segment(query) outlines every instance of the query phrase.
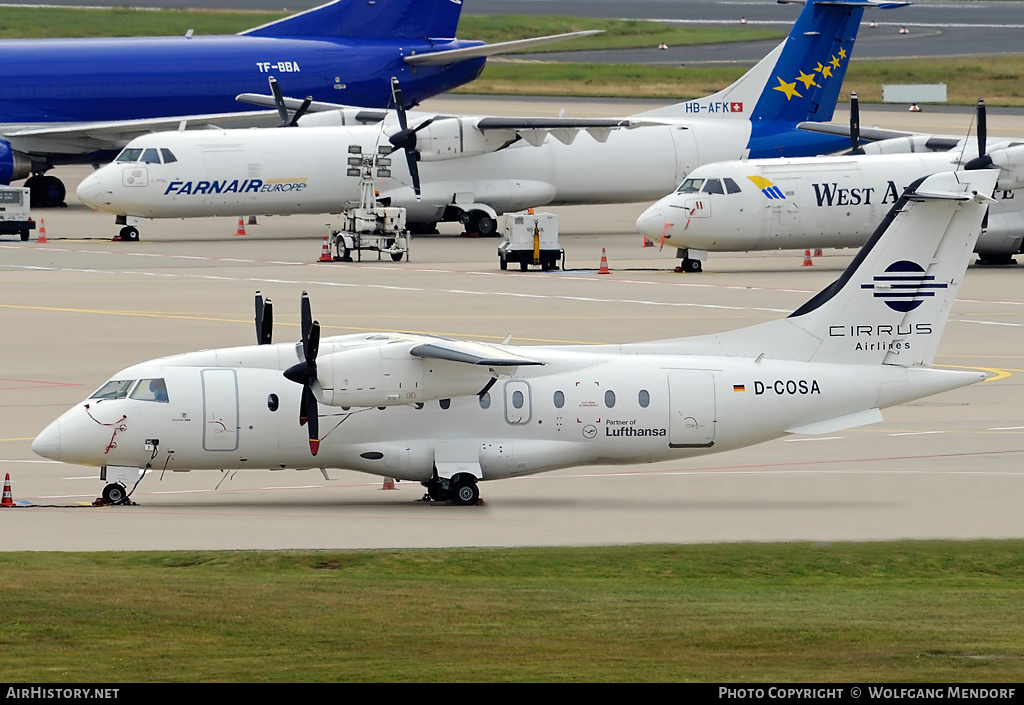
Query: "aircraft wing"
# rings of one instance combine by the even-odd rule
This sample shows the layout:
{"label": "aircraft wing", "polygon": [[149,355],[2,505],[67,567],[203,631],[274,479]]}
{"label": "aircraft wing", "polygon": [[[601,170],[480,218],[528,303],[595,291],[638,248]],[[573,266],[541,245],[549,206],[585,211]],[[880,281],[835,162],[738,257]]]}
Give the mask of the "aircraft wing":
{"label": "aircraft wing", "polygon": [[179,130],[193,128],[246,127],[263,127],[276,126],[280,121],[278,112],[274,110],[180,116],[154,119],[54,124],[44,127],[26,126],[20,129],[16,127],[3,135],[19,152],[47,154],[77,154],[99,150],[119,150],[136,137],[154,132]]}
{"label": "aircraft wing", "polygon": [[510,367],[543,365],[543,362],[517,355],[487,344],[467,341],[457,341],[445,340],[436,342],[422,343],[410,349],[409,353],[415,357],[437,359],[480,366],[495,367]]}
{"label": "aircraft wing", "polygon": [[[305,112],[310,113],[338,111],[342,111],[353,116],[355,120],[363,124],[378,123],[386,118],[387,110],[361,109],[346,105],[319,101],[312,101]],[[276,109],[277,105],[275,97],[271,95],[248,93],[236,95],[236,101]],[[291,112],[295,112],[301,108],[305,101],[294,98],[282,97],[284,107]]]}
{"label": "aircraft wing", "polygon": [[587,30],[583,31],[559,34],[471,47],[413,55],[404,58],[405,63],[413,66],[426,65],[445,65],[457,61],[473,58],[487,57],[512,52],[569,39],[595,35],[603,32],[603,30]]}

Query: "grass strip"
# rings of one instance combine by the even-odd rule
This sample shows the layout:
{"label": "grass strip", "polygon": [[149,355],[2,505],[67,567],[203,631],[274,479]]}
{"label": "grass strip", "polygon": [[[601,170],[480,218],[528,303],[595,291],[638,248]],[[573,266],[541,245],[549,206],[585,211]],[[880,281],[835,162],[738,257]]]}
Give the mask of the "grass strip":
{"label": "grass strip", "polygon": [[1020,598],[1024,567],[1024,541],[937,541],[854,544],[759,544],[577,548],[422,550],[418,551],[0,553],[0,586],[6,620],[0,635],[0,670],[9,682],[242,681],[730,681],[1008,682],[1024,680],[1024,603]]}

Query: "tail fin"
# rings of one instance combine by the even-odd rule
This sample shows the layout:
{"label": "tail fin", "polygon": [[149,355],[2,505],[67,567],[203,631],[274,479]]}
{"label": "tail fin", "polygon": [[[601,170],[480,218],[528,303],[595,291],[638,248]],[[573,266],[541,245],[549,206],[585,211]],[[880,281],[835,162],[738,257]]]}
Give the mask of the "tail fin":
{"label": "tail fin", "polygon": [[377,0],[371,3],[364,0],[336,0],[327,4],[242,32],[243,35],[266,37],[352,37],[386,39],[436,38],[441,39],[454,39],[462,7],[462,0]]}
{"label": "tail fin", "polygon": [[911,367],[931,364],[977,238],[1000,171],[988,170],[941,173],[918,180],[904,193],[841,277],[786,318],[723,334],[679,341],[686,352],[702,352],[798,361]]}
{"label": "tail fin", "polygon": [[643,116],[680,117],[717,116],[764,121],[780,121],[793,123],[831,120],[859,27],[864,8],[879,5],[871,0],[807,0],[786,40],[732,85],[712,96],[648,112]]}

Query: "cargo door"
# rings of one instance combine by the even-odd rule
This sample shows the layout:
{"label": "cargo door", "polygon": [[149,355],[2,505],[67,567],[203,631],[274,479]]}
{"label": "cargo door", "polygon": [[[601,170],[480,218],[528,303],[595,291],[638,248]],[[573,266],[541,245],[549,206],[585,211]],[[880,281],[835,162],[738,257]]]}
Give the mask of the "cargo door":
{"label": "cargo door", "polygon": [[670,419],[669,424],[669,447],[674,448],[706,448],[714,446],[716,415],[715,385],[714,374],[710,372],[696,371],[694,372],[678,372],[669,374]]}

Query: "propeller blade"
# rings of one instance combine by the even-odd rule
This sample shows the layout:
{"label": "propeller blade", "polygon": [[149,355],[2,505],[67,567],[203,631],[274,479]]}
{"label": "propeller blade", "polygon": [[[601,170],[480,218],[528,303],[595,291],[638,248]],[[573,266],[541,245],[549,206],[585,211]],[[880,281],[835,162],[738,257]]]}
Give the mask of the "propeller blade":
{"label": "propeller blade", "polygon": [[262,324],[260,330],[261,339],[259,344],[264,345],[272,343],[273,319],[273,306],[272,301],[268,298],[265,302],[263,311]]}
{"label": "propeller blade", "polygon": [[977,129],[978,151],[979,157],[986,156],[987,140],[987,116],[985,104],[983,99],[979,98],[977,102]]}
{"label": "propeller blade", "polygon": [[309,370],[309,376],[311,382],[317,380],[317,369],[316,358],[318,353],[320,338],[320,325],[317,321],[313,321],[311,325],[309,340],[306,350],[306,364]]}
{"label": "propeller blade", "polygon": [[852,92],[850,98],[850,109],[851,153],[858,154],[863,153],[860,144],[860,129],[859,100],[856,92]]}
{"label": "propeller blade", "polygon": [[312,97],[307,95],[302,104],[296,112],[289,123],[289,127],[296,127],[300,118],[307,112],[312,102]]}
{"label": "propeller blade", "polygon": [[308,354],[305,350],[309,336],[310,327],[312,322],[310,302],[307,292],[303,291],[300,304],[301,328],[301,339],[304,350],[304,356],[308,359]]}
{"label": "propeller blade", "polygon": [[270,75],[269,80],[270,88],[281,119],[281,126],[287,125],[289,122],[288,112],[285,106],[282,91],[276,79]]}
{"label": "propeller blade", "polygon": [[255,294],[255,324],[257,344],[263,344],[262,339],[264,308],[265,304],[261,293],[258,289]]}
{"label": "propeller blade", "polygon": [[406,156],[408,168],[412,181],[414,192],[418,199],[421,195],[421,184],[418,169],[418,164],[419,158],[418,153],[412,150],[406,150]]}
{"label": "propeller blade", "polygon": [[[319,419],[318,404],[316,398],[307,386],[304,391],[304,397],[307,401],[308,406],[306,407],[305,412],[307,419],[308,434],[310,451],[313,456],[317,455],[320,443],[319,434]],[[305,394],[307,390],[309,393],[307,398]]]}
{"label": "propeller blade", "polygon": [[400,126],[403,132],[407,130],[408,126],[402,92],[399,80],[393,76],[391,80],[392,92],[392,96],[394,100]]}

